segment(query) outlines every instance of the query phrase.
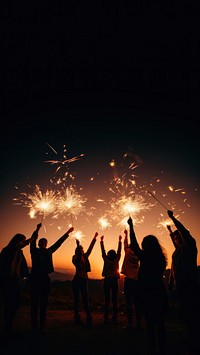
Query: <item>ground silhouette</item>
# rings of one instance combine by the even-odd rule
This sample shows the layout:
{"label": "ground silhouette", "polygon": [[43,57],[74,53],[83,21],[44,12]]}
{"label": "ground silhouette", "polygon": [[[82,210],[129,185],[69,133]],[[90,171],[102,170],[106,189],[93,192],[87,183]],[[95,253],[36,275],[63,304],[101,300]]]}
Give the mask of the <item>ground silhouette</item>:
{"label": "ground silhouette", "polygon": [[[71,289],[71,280],[63,282],[57,281],[52,282],[52,286],[49,301],[47,313],[47,334],[31,334],[30,309],[28,286],[27,282],[22,285],[22,301],[14,323],[15,333],[13,337],[9,339],[3,338],[2,327],[2,314],[3,308],[1,302],[1,355],[13,354],[15,352],[20,352],[20,355],[24,355],[28,353],[30,355],[45,355],[62,354],[69,351],[74,354],[79,354],[86,352],[90,355],[106,355],[114,354],[118,355],[125,354],[144,355],[148,354],[148,349],[146,341],[145,324],[143,319],[143,331],[135,330],[128,332],[123,329],[127,321],[123,290],[120,287],[119,308],[119,315],[118,324],[114,325],[110,324],[104,326],[103,319],[103,297],[102,280],[90,280],[89,284],[91,305],[94,324],[91,330],[83,325],[79,326],[75,325],[73,317],[73,301]],[[181,318],[176,298],[171,297],[170,302],[171,308],[166,318],[168,349],[168,355],[182,355],[186,354],[186,348],[185,344],[186,332],[183,322]],[[81,310],[82,319],[85,320],[85,312]]]}

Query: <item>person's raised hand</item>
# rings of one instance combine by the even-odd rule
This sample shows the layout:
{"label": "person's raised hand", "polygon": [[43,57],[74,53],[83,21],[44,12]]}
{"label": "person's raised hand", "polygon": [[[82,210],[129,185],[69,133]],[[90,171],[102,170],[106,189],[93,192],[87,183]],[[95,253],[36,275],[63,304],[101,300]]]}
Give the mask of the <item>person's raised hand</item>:
{"label": "person's raised hand", "polygon": [[67,232],[68,234],[74,231],[74,227],[70,227],[68,231]]}
{"label": "person's raised hand", "polygon": [[128,232],[125,228],[124,232],[125,238],[128,236]]}
{"label": "person's raised hand", "polygon": [[173,211],[169,210],[167,212],[169,217],[172,218],[173,216]]}
{"label": "person's raised hand", "polygon": [[172,232],[171,226],[170,225],[166,225],[166,226],[170,233]]}
{"label": "person's raised hand", "polygon": [[98,235],[98,232],[95,232],[94,238],[96,239]]}
{"label": "person's raised hand", "polygon": [[36,232],[37,231],[38,232],[42,226],[42,223],[41,223],[37,224]]}
{"label": "person's raised hand", "polygon": [[79,239],[76,239],[76,243],[78,247],[80,244],[80,243]]}
{"label": "person's raised hand", "polygon": [[129,226],[133,224],[132,219],[130,216],[127,222],[129,225]]}

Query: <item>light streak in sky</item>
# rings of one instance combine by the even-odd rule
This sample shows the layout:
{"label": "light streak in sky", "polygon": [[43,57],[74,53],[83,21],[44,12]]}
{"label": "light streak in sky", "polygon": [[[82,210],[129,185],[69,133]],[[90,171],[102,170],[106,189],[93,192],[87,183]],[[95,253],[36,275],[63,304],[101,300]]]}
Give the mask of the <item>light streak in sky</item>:
{"label": "light streak in sky", "polygon": [[[33,193],[21,193],[19,198],[14,199],[15,203],[29,209],[29,214],[30,218],[36,218],[37,214],[42,215],[42,219],[47,216],[51,215],[54,219],[70,217],[73,226],[73,217],[77,218],[82,212],[90,218],[84,220],[91,224],[91,218],[95,218],[97,222],[102,230],[109,229],[114,226],[123,226],[127,227],[127,219],[131,215],[135,225],[144,222],[145,217],[144,212],[149,211],[157,204],[151,202],[151,198],[147,195],[151,194],[165,209],[175,210],[176,204],[168,194],[178,194],[179,198],[184,197],[184,203],[187,207],[191,207],[185,197],[186,192],[184,188],[174,187],[171,184],[161,188],[161,179],[159,176],[151,178],[150,182],[146,181],[142,184],[141,177],[135,174],[135,169],[141,166],[132,160],[133,156],[126,152],[122,157],[119,157],[119,163],[114,158],[106,165],[112,173],[112,177],[106,180],[107,174],[106,170],[102,169],[101,174],[96,174],[104,178],[93,192],[93,198],[98,203],[102,203],[100,207],[96,205],[86,209],[86,202],[91,204],[91,193],[92,189],[90,187],[90,199],[88,198],[87,193],[83,196],[80,192],[83,187],[78,189],[75,183],[75,178],[78,174],[73,175],[69,168],[70,163],[74,162],[84,156],[84,154],[78,155],[68,159],[66,153],[66,147],[64,144],[64,151],[62,159],[52,160],[45,161],[57,167],[50,181],[54,188],[42,191],[38,184],[34,186]],[[166,224],[164,219],[158,220],[158,228],[166,229]],[[101,196],[101,190],[100,185],[103,189],[106,183],[106,196]],[[48,147],[57,155],[57,151],[47,143]],[[94,185],[94,178],[89,178],[90,183]],[[94,197],[98,190],[99,197]],[[155,194],[163,197],[158,199]],[[60,171],[59,177],[56,173]],[[185,212],[180,210],[180,214]],[[95,217],[93,213],[95,210]]]}
{"label": "light streak in sky", "polygon": [[148,193],[161,205],[167,210],[169,209],[165,206],[164,206],[162,202],[155,197],[155,195],[151,194],[153,193],[148,190]]}
{"label": "light streak in sky", "polygon": [[[44,162],[49,163],[52,165],[57,165],[56,171],[55,171],[56,173],[63,167],[67,168],[68,166],[67,164],[74,162],[78,160],[85,155],[83,154],[81,154],[77,156],[75,156],[71,158],[67,158],[66,151],[67,153],[66,146],[67,145],[62,146],[64,147],[63,155],[61,159],[53,160],[47,160]],[[53,148],[50,144],[46,143],[52,150],[54,153],[58,155],[57,151]]]}

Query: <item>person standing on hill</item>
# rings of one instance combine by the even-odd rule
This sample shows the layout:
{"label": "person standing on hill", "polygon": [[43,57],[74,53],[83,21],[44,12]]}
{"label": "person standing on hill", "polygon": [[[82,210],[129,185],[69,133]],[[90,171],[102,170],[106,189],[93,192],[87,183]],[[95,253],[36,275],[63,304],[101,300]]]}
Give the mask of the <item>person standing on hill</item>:
{"label": "person standing on hill", "polygon": [[122,241],[121,243],[122,236],[120,235],[119,237],[117,253],[113,248],[106,253],[104,245],[104,236],[101,236],[100,244],[101,248],[102,256],[104,263],[102,272],[102,276],[104,277],[103,285],[104,289],[104,297],[105,301],[104,312],[104,323],[107,324],[109,320],[109,315],[110,295],[112,299],[112,324],[117,324],[118,302],[118,292],[119,286],[118,281],[120,278],[119,265],[119,261],[121,257]]}
{"label": "person standing on hill", "polygon": [[175,249],[172,255],[171,272],[170,282],[169,287],[172,287],[172,283],[174,283],[177,291],[182,315],[187,327],[189,347],[192,355],[199,353],[200,349],[198,342],[199,342],[200,327],[199,324],[199,298],[198,279],[197,256],[198,252],[195,239],[191,235],[188,229],[185,228],[181,222],[177,220],[172,211],[168,210],[167,212],[177,229],[173,232],[170,226],[167,226],[173,243],[175,247]]}
{"label": "person standing on hill", "polygon": [[130,244],[128,244],[128,232],[126,229],[124,232],[125,236],[124,237],[124,254],[125,252],[124,258],[121,269],[121,272],[124,276],[124,292],[126,304],[127,318],[128,323],[125,329],[129,330],[133,330],[133,317],[135,314],[136,324],[136,328],[139,329],[141,328],[141,310],[139,302],[138,285],[139,260],[139,259],[135,253],[130,247]]}
{"label": "person standing on hill", "polygon": [[13,331],[13,324],[17,310],[19,306],[20,302],[20,279],[29,277],[29,271],[27,263],[23,253],[22,249],[29,244],[37,237],[41,224],[38,224],[36,229],[33,233],[31,238],[27,239],[24,235],[19,233],[14,236],[7,245],[2,250],[0,254],[0,275],[2,294],[4,303],[3,318],[3,327],[4,335],[8,336],[12,335]]}
{"label": "person standing on hill", "polygon": [[77,246],[75,250],[75,253],[72,258],[72,262],[76,269],[75,274],[72,281],[72,288],[74,303],[74,315],[75,323],[78,325],[83,323],[80,316],[79,312],[79,308],[80,296],[81,296],[84,308],[86,315],[86,319],[87,327],[90,328],[92,327],[92,316],[91,311],[89,306],[88,295],[88,274],[91,270],[90,262],[89,261],[89,257],[92,251],[95,244],[98,233],[96,232],[86,252],[85,253],[83,247],[77,238],[76,241]]}
{"label": "person standing on hill", "polygon": [[127,222],[128,222],[130,229],[130,238],[131,242],[130,246],[140,260],[140,264],[138,276],[138,286],[140,302],[146,323],[147,335],[150,353],[150,355],[155,355],[158,349],[159,354],[166,355],[166,336],[165,315],[168,310],[168,297],[163,278],[167,263],[167,257],[157,238],[153,235],[148,235],[144,237],[140,248],[134,231],[132,219],[130,217]]}
{"label": "person standing on hill", "polygon": [[35,235],[35,238],[32,239],[30,245],[30,251],[31,255],[32,265],[30,276],[31,308],[31,325],[33,333],[37,332],[38,322],[38,311],[39,313],[39,329],[41,333],[45,333],[45,326],[47,305],[50,288],[50,280],[49,273],[52,273],[54,270],[52,254],[58,249],[69,236],[69,234],[75,229],[72,227],[61,237],[51,246],[47,249],[47,244],[48,242],[46,238],[40,238],[38,242],[39,249],[36,245],[36,241],[39,235]]}

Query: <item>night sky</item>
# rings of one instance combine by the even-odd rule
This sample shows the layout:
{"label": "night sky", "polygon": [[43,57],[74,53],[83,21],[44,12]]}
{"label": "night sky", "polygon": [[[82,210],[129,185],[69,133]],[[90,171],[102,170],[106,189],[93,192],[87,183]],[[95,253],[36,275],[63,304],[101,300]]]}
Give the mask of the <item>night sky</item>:
{"label": "night sky", "polygon": [[[76,176],[75,181],[77,185],[82,187],[92,205],[96,203],[91,198],[101,197],[104,193],[105,181],[110,180],[109,162],[114,158],[119,169],[124,153],[128,151],[136,166],[137,186],[143,185],[157,189],[158,196],[168,207],[175,206],[175,214],[180,215],[182,221],[200,244],[199,223],[199,183],[200,179],[199,166],[199,56],[200,52],[197,27],[198,17],[194,2],[183,4],[181,8],[176,5],[144,1],[137,2],[127,1],[95,1],[39,2],[35,1],[33,5],[25,4],[21,7],[17,3],[2,4],[2,19],[1,24],[3,31],[1,50],[1,175],[1,234],[0,243],[1,249],[15,233],[22,232],[28,236],[34,229],[39,220],[29,218],[27,209],[13,205],[13,199],[22,191],[27,191],[29,185],[33,186],[39,183],[45,189],[50,187],[50,178],[55,175],[55,168],[44,161],[57,158],[50,146],[55,149],[61,158],[65,144],[68,158],[84,154],[80,160],[69,164],[69,168]],[[164,234],[157,231],[156,226],[161,217],[160,213],[167,217],[166,211],[156,203],[154,212],[148,213],[142,227],[136,230],[140,242],[145,233],[153,232],[161,238],[161,242],[166,248],[170,259],[173,249],[168,238],[166,245]],[[57,224],[49,218],[43,232],[48,234],[50,244],[58,238],[67,226],[68,222],[59,229]],[[75,244],[72,240],[63,245],[61,259],[67,257],[70,261]],[[95,221],[85,225],[89,235],[85,237],[84,243],[86,248],[96,229],[101,234]],[[178,193],[169,194],[169,184],[176,189],[183,188],[186,192],[187,203]],[[108,242],[109,247],[116,247],[119,233],[124,232],[118,228],[113,239]],[[55,264],[60,268],[66,269],[68,261],[60,263],[55,258]],[[80,228],[79,217],[74,225]],[[95,246],[94,254],[99,252],[99,246]],[[114,232],[105,230],[105,236]],[[29,261],[29,248],[25,252]],[[156,185],[156,177],[162,182]],[[99,270],[95,270],[95,275],[99,276]],[[90,183],[93,175],[95,183]],[[71,249],[67,250],[67,243]]]}

